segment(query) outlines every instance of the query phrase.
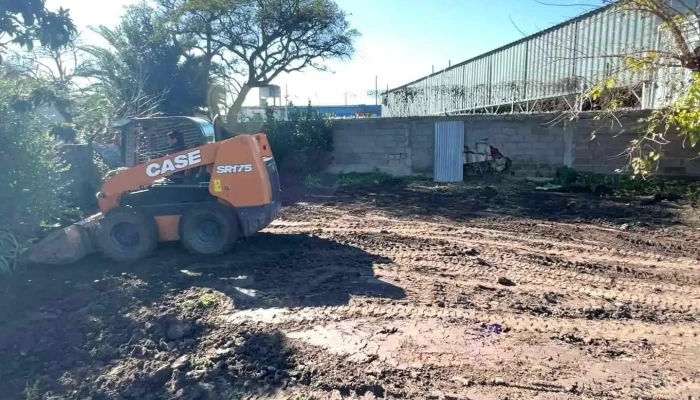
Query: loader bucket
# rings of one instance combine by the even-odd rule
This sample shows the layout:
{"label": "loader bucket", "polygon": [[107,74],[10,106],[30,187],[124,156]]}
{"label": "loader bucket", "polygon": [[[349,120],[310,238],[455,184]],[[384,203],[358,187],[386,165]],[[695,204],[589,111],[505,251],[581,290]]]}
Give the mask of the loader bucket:
{"label": "loader bucket", "polygon": [[31,247],[22,259],[31,263],[61,265],[74,263],[85,256],[97,250],[94,240],[94,230],[103,214],[97,214],[67,227],[53,232],[45,238]]}

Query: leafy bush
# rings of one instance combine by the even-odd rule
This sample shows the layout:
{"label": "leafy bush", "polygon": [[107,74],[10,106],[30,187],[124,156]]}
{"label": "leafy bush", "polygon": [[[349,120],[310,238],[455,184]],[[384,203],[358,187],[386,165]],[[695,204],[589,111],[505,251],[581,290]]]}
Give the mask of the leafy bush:
{"label": "leafy bush", "polygon": [[556,175],[556,180],[559,184],[566,185],[570,185],[575,183],[578,175],[577,171],[574,168],[564,167],[557,170]]}
{"label": "leafy bush", "polygon": [[332,143],[333,133],[331,120],[323,117],[309,106],[303,113],[293,113],[288,121],[282,121],[275,118],[271,110],[267,110],[266,117],[262,130],[267,135],[276,160],[280,168],[281,173],[299,177],[323,171],[327,167],[332,149]]}
{"label": "leafy bush", "polygon": [[[34,92],[41,83],[35,80],[11,78],[0,74],[0,189],[0,228],[7,229],[4,243],[13,242],[23,243],[36,235],[42,226],[52,223],[66,210],[66,205],[59,199],[66,182],[59,177],[65,168],[53,145],[49,127],[43,123],[34,111],[40,102],[26,102],[28,94]],[[17,101],[22,101],[23,107],[17,107]],[[7,239],[7,235],[12,235],[12,240]],[[28,104],[32,106],[28,109],[24,106]]]}
{"label": "leafy bush", "polygon": [[606,175],[577,171],[571,168],[564,167],[557,171],[555,182],[569,188],[578,188],[583,191],[595,193],[612,193],[624,196],[654,196],[658,198],[679,198],[694,199],[700,192],[700,182],[694,181],[679,181],[656,176],[644,178],[638,175],[625,174],[615,175]]}
{"label": "leafy bush", "polygon": [[16,266],[16,262],[20,252],[21,246],[12,232],[8,229],[0,229],[0,274],[8,274],[13,272]]}

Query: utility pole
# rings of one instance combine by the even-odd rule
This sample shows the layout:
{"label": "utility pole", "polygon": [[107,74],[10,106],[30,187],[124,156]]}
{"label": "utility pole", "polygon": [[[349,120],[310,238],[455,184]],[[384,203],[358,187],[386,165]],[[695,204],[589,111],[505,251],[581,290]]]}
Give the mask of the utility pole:
{"label": "utility pole", "polygon": [[378,76],[375,76],[375,105],[378,105]]}
{"label": "utility pole", "polygon": [[345,104],[347,107],[348,103],[348,99],[351,99],[357,96],[351,92],[345,92],[344,95]]}
{"label": "utility pole", "polygon": [[285,84],[285,92],[284,119],[286,122],[288,119],[288,106],[289,102],[288,89],[288,85]]}
{"label": "utility pole", "polygon": [[389,103],[389,85],[387,84],[385,95],[386,100],[387,102],[387,106]]}

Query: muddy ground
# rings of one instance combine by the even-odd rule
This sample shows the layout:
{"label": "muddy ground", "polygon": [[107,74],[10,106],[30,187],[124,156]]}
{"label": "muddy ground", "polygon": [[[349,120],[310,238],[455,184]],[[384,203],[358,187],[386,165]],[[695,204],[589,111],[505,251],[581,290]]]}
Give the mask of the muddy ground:
{"label": "muddy ground", "polygon": [[505,181],[441,187],[428,183],[312,193],[297,190],[272,228],[240,244],[231,255],[210,259],[188,255],[177,245],[163,245],[154,256],[135,265],[117,265],[95,256],[69,267],[33,267],[0,285],[0,399],[232,399],[255,398],[303,399],[380,398],[425,399],[697,399],[700,393],[700,255],[697,213],[687,205],[643,199],[621,199],[534,191],[530,185]]}

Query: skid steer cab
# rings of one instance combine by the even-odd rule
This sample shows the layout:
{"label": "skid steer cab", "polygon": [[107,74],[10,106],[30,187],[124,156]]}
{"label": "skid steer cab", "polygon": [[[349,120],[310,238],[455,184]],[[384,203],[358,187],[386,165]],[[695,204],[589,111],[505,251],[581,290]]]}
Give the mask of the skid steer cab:
{"label": "skid steer cab", "polygon": [[[232,247],[239,238],[250,236],[267,227],[276,217],[281,205],[278,172],[266,135],[262,133],[236,136],[222,141],[214,141],[213,128],[208,121],[185,117],[132,120],[122,129],[121,144],[124,167],[110,174],[97,194],[97,199],[101,215],[93,225],[91,241],[106,256],[117,261],[133,261],[147,256],[163,241],[180,241],[187,250],[197,254],[212,255],[224,253]],[[180,148],[173,148],[167,138],[178,137]]]}

